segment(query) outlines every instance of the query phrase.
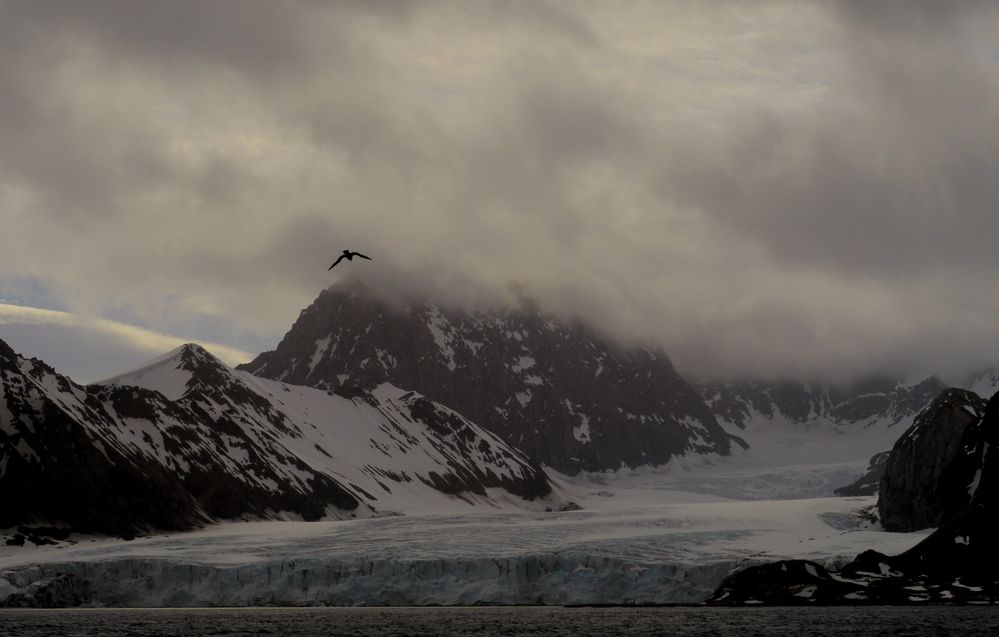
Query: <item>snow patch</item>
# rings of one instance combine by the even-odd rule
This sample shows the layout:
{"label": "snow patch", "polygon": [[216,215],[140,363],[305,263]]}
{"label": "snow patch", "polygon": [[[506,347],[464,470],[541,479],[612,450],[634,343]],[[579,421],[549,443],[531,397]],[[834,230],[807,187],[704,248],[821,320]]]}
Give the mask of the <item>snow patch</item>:
{"label": "snow patch", "polygon": [[511,370],[515,372],[521,372],[535,366],[536,362],[534,358],[529,356],[522,356],[515,365],[511,367]]}
{"label": "snow patch", "polygon": [[428,306],[428,321],[427,326],[433,337],[438,349],[444,357],[447,367],[452,371],[457,367],[454,359],[455,351],[453,346],[454,340],[454,331],[446,318],[435,305]]}
{"label": "snow patch", "polygon": [[980,466],[976,471],[976,472],[971,483],[968,487],[967,491],[969,495],[973,498],[979,486],[981,479],[982,473],[982,469]]}
{"label": "snow patch", "polygon": [[582,443],[587,443],[591,441],[590,430],[590,418],[585,414],[579,412],[580,424],[574,427],[572,432],[575,439]]}
{"label": "snow patch", "polygon": [[328,336],[322,339],[317,339],[312,356],[309,363],[309,374],[311,374],[315,367],[325,355],[332,340],[332,336]]}

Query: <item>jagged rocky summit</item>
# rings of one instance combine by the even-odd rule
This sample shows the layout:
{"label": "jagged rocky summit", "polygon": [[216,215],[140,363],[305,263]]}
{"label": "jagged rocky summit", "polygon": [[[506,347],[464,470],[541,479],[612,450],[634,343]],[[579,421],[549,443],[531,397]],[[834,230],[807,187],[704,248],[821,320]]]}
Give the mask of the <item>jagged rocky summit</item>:
{"label": "jagged rocky summit", "polygon": [[393,303],[382,301],[364,288],[355,284],[326,289],[300,316],[276,348],[239,367],[257,376],[339,392],[351,387],[368,390],[384,383],[416,391],[449,407],[528,454],[533,460],[570,474],[583,470],[615,470],[623,466],[660,465],[685,454],[727,454],[741,441],[724,432],[695,389],[678,374],[662,350],[620,347],[581,324],[562,321],[525,302],[518,308],[492,312],[471,312],[449,309],[427,302]]}
{"label": "jagged rocky summit", "polygon": [[29,524],[69,528],[73,531],[130,535],[149,529],[184,530],[218,519],[347,517],[389,511],[403,503],[500,501],[531,506],[552,492],[546,474],[521,453],[453,411],[418,394],[386,385],[345,395],[260,379],[227,367],[197,345],[185,345],[145,367],[99,385],[79,386],[40,361],[21,357],[0,340],[0,529]]}
{"label": "jagged rocky summit", "polygon": [[[891,457],[898,451],[905,462],[897,466],[886,465],[886,476],[916,457],[930,464],[919,480],[936,475],[931,489],[917,481],[908,483],[918,487],[905,491],[890,487],[881,491],[882,511],[908,510],[907,524],[919,519],[936,519],[937,529],[913,548],[894,557],[868,550],[836,572],[815,563],[795,560],[775,562],[742,570],[728,577],[707,602],[719,605],[874,604],[995,603],[999,588],[999,504],[999,392],[986,403],[970,391],[949,389],[923,411],[892,451]],[[962,421],[965,425],[952,446],[954,432]]]}

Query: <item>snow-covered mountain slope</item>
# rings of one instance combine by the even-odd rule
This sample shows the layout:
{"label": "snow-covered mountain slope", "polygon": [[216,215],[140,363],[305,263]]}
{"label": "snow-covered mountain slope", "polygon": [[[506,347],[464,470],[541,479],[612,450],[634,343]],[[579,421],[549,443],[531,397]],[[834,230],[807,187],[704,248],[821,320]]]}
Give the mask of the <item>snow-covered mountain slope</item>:
{"label": "snow-covered mountain slope", "polygon": [[773,502],[728,502],[710,498],[678,502],[662,491],[635,500],[622,491],[580,496],[584,511],[543,513],[474,511],[458,514],[303,523],[270,521],[217,525],[190,533],[139,538],[127,543],[110,539],[52,546],[0,548],[0,605],[26,604],[152,606],[339,605],[686,603],[702,602],[732,570],[771,559],[802,558],[835,567],[865,547],[893,553],[909,548],[926,534],[891,534],[865,528],[853,510],[872,504],[874,498],[835,498]]}
{"label": "snow-covered mountain slope", "polygon": [[687,454],[730,454],[733,439],[718,424],[695,390],[679,376],[662,350],[638,349],[627,351],[606,341],[581,324],[570,325],[542,313],[528,302],[518,308],[490,313],[451,310],[429,303],[391,304],[381,301],[364,288],[351,284],[325,290],[301,315],[274,351],[264,353],[240,368],[262,377],[325,389],[373,388],[383,383],[414,390],[453,409],[527,453],[533,459],[566,473],[660,464]]}
{"label": "snow-covered mountain slope", "polygon": [[[271,432],[279,423],[267,402],[244,391],[206,391],[197,385],[223,375],[224,366],[195,345],[177,353],[191,369],[191,397],[173,402],[154,390],[132,386],[78,386],[40,361],[21,358],[4,344],[0,344],[0,501],[0,527],[28,523],[67,524],[79,530],[127,534],[144,528],[187,529],[213,518],[274,515],[280,512],[312,519],[336,512],[345,516],[358,508],[359,500],[334,478],[316,471],[284,449]],[[262,410],[254,419],[249,416],[254,407]]]}
{"label": "snow-covered mountain slope", "polygon": [[527,504],[552,492],[545,473],[520,452],[453,411],[411,391],[404,391],[386,383],[367,391],[356,389],[337,393],[260,378],[243,371],[230,370],[197,345],[187,345],[172,356],[161,357],[151,365],[101,383],[177,392],[181,401],[224,400],[224,396],[241,395],[243,402],[230,407],[243,412],[243,421],[252,422],[262,414],[270,424],[270,437],[311,468],[339,480],[360,500],[380,512],[423,512],[466,508],[470,504],[482,504],[544,507],[544,503]]}
{"label": "snow-covered mountain slope", "polygon": [[[406,512],[447,509],[475,503],[503,504],[511,501],[520,507],[551,492],[545,473],[521,453],[453,411],[411,391],[405,391],[385,383],[369,391],[355,389],[338,393],[274,381],[227,368],[196,346],[187,345],[179,355],[158,360],[151,366],[104,381],[108,384],[139,385],[155,390],[180,391],[183,399],[192,400],[192,393],[237,394],[249,391],[255,400],[264,399],[269,405],[257,404],[256,413],[274,411],[268,418],[277,425],[272,433],[282,446],[313,468],[346,484],[357,497],[379,511]],[[194,351],[201,367],[207,359],[217,374],[214,378],[193,378],[191,365],[185,362]]]}
{"label": "snow-covered mountain slope", "polygon": [[544,473],[518,452],[455,413],[414,393],[386,386],[345,396],[263,380],[229,369],[197,345],[186,345],[144,368],[99,385],[80,387],[39,361],[24,359],[0,342],[0,506],[0,527],[29,523],[63,523],[83,531],[129,534],[145,528],[187,529],[213,519],[245,517],[342,517],[403,509],[418,510],[426,504],[464,506],[474,502],[541,507],[532,501],[552,491]]}

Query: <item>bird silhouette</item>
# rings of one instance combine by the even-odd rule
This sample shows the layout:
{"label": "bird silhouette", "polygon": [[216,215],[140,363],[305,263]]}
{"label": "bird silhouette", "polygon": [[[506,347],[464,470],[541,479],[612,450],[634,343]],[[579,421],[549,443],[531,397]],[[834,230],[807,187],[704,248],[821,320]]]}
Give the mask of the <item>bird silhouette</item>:
{"label": "bird silhouette", "polygon": [[355,256],[363,258],[363,259],[372,260],[371,258],[358,252],[353,252],[345,249],[341,255],[334,262],[328,269],[328,271],[331,270],[344,259],[351,261]]}

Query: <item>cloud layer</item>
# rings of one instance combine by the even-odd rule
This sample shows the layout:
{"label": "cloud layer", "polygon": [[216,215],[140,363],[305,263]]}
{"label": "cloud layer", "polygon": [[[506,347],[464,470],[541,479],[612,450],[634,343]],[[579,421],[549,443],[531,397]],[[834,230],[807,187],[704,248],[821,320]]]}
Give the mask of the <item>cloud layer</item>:
{"label": "cloud layer", "polygon": [[[61,312],[0,303],[0,338],[23,356],[38,358],[56,367],[59,372],[83,383],[97,382],[128,370],[138,368],[151,359],[188,342],[184,339],[113,321]],[[234,348],[202,341],[203,346],[231,366],[250,361],[254,355]]]}
{"label": "cloud layer", "polygon": [[116,2],[0,3],[0,273],[41,280],[71,308],[90,314],[127,316],[159,331],[191,333],[203,325],[230,324],[235,345],[244,331],[276,340],[303,307],[340,274],[326,275],[329,259],[346,246],[372,255],[363,276],[382,287],[461,304],[499,298],[516,282],[554,311],[583,316],[620,337],[662,342],[682,370],[700,374],[802,374],[840,377],[879,371],[952,373],[999,361],[999,278],[993,238],[999,235],[999,47],[993,42],[999,14],[990,3],[485,2]]}

